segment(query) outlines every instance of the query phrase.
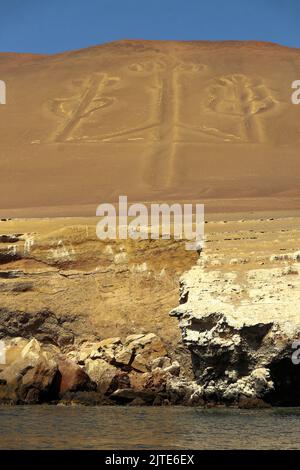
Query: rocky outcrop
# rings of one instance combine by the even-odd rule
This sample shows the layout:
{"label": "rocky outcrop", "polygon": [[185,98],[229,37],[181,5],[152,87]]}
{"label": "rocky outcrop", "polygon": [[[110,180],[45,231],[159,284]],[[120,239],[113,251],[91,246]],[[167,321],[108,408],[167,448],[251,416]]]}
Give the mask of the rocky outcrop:
{"label": "rocky outcrop", "polygon": [[241,268],[239,262],[236,268],[228,265],[217,270],[204,258],[194,267],[182,277],[180,291],[180,305],[172,311],[171,315],[178,318],[184,344],[191,352],[195,378],[199,387],[197,394],[207,402],[234,404],[260,406],[262,401],[276,405],[300,405],[300,366],[295,365],[292,360],[294,341],[300,338],[300,321],[299,312],[300,290],[300,266],[295,255],[283,264],[257,268],[253,267]]}
{"label": "rocky outcrop", "polygon": [[150,332],[163,336],[167,345],[172,344],[174,350],[180,338],[177,322],[171,319],[165,314],[177,302],[177,287],[180,274],[195,262],[195,253],[186,253],[184,243],[171,240],[99,240],[96,235],[96,219],[45,219],[28,221],[14,220],[0,223],[0,338],[21,336],[27,338],[35,337],[43,343],[49,342],[62,347],[85,341],[99,341],[103,338]]}
{"label": "rocky outcrop", "polygon": [[187,404],[197,385],[185,378],[177,361],[170,358],[165,346],[160,338],[153,333],[128,335],[123,341],[118,337],[105,339],[97,343],[88,343],[81,345],[80,351],[71,351],[67,355],[85,370],[96,384],[98,392],[105,395],[118,404],[127,404],[134,402],[133,404],[153,404],[157,405],[166,404]]}
{"label": "rocky outcrop", "polygon": [[74,333],[72,328],[72,324],[75,318],[71,315],[66,315],[58,317],[54,313],[49,310],[45,309],[35,312],[35,315],[22,311],[12,311],[4,308],[0,308],[0,317],[1,321],[0,328],[0,338],[15,337],[32,338],[33,336],[40,341],[53,344],[61,347],[69,345],[74,342]]}
{"label": "rocky outcrop", "polygon": [[59,396],[61,397],[68,392],[88,391],[92,391],[96,389],[96,384],[92,381],[88,375],[83,369],[73,362],[69,360],[64,358],[58,360],[58,372],[59,392]]}
{"label": "rocky outcrop", "polygon": [[[266,402],[274,404],[299,404],[299,368],[292,363],[292,343],[299,338],[299,248],[300,218],[206,221],[206,249],[201,256],[201,262],[184,276],[181,284],[179,305],[171,315],[179,319],[183,342],[176,318],[168,317],[167,312],[178,303],[178,276],[195,263],[196,252],[186,252],[184,241],[164,240],[129,240],[101,241],[96,238],[94,220],[12,220],[1,223],[0,250],[0,337],[7,345],[7,364],[0,367],[0,402],[33,403],[49,402],[97,404],[181,404],[213,406],[218,403],[235,404],[241,407],[264,406]],[[34,361],[22,358],[21,352],[34,338],[41,347]],[[66,388],[59,388],[63,384],[59,363],[71,360],[71,364]]]}
{"label": "rocky outcrop", "polygon": [[43,349],[40,343],[35,338],[28,342],[20,337],[6,342],[6,365],[0,365],[0,402],[5,403],[22,403],[26,404],[39,403],[51,400],[58,393],[58,366],[54,359],[56,351]]}
{"label": "rocky outcrop", "polygon": [[0,366],[0,403],[21,404],[30,404],[48,402],[70,404],[82,403],[87,405],[104,404],[160,405],[173,404],[188,404],[197,386],[183,377],[179,377],[181,371],[179,363],[171,360],[161,339],[153,333],[129,335],[123,342],[120,338],[108,338],[95,343],[87,342],[82,344],[79,348],[63,353],[59,347],[40,343],[37,339],[14,338],[5,340],[6,352],[6,363]]}

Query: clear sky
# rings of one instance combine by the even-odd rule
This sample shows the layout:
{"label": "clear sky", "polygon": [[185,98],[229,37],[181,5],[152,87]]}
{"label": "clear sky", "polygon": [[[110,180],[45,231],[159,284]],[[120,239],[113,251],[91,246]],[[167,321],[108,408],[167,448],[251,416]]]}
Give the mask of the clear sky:
{"label": "clear sky", "polygon": [[80,48],[120,39],[165,39],[188,40],[257,40],[270,41],[294,47],[300,47],[300,0],[0,0],[0,51],[51,53]]}

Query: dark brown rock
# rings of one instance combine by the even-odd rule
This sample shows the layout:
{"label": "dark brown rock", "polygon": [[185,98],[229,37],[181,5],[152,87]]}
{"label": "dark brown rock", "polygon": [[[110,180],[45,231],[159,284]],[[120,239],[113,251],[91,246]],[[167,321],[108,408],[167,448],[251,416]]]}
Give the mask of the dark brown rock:
{"label": "dark brown rock", "polygon": [[107,391],[107,395],[111,394],[117,390],[125,389],[129,389],[131,387],[130,378],[127,372],[122,371],[118,371],[113,377],[111,381],[109,389]]}
{"label": "dark brown rock", "polygon": [[129,406],[146,406],[149,404],[140,397],[136,397],[134,400],[129,403]]}
{"label": "dark brown rock", "polygon": [[41,360],[37,365],[26,372],[21,381],[18,393],[20,400],[25,403],[39,403],[56,399],[58,395],[58,391],[59,381],[57,364],[53,361]]}
{"label": "dark brown rock", "polygon": [[76,392],[66,392],[63,397],[63,399],[58,403],[66,405],[72,405],[97,406],[110,405],[114,405],[115,403],[107,398],[108,397],[103,397],[100,393],[93,391],[80,391]]}
{"label": "dark brown rock", "polygon": [[156,392],[156,393],[160,392],[164,392],[166,390],[167,380],[167,375],[163,370],[157,369],[150,373],[146,375],[144,386],[145,390],[151,390]]}
{"label": "dark brown rock", "polygon": [[269,408],[272,406],[263,400],[259,398],[250,398],[241,396],[238,402],[238,408],[245,409],[260,409]]}
{"label": "dark brown rock", "polygon": [[64,395],[67,392],[88,391],[92,391],[96,389],[96,385],[82,368],[73,362],[67,359],[59,360],[58,367],[60,375],[59,388],[59,392],[60,396]]}
{"label": "dark brown rock", "polygon": [[151,392],[147,391],[143,391],[139,392],[133,389],[129,388],[119,389],[114,392],[113,393],[109,398],[113,400],[120,404],[127,404],[134,401],[137,398],[142,400],[146,403],[148,404],[152,404],[155,397],[155,394]]}

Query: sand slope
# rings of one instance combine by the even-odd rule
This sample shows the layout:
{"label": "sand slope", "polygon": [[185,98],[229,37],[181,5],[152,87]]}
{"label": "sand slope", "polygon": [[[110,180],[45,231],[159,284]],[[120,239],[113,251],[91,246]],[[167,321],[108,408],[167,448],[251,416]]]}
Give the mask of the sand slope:
{"label": "sand slope", "polygon": [[292,82],[300,77],[300,51],[267,43],[237,42],[219,43],[195,42],[121,41],[87,49],[50,56],[0,54],[0,78],[7,83],[7,104],[0,107],[0,206],[2,215],[37,216],[50,215],[93,215],[99,203],[117,199],[120,194],[127,194],[132,201],[198,200],[215,210],[272,209],[300,209],[300,183],[298,150],[300,141],[300,106],[291,105]]}

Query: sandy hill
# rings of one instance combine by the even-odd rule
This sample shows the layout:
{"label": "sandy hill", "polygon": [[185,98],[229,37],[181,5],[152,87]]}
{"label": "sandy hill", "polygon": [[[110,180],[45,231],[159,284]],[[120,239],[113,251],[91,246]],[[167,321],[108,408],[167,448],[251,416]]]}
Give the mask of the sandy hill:
{"label": "sandy hill", "polygon": [[300,51],[268,43],[240,42],[211,43],[203,42],[122,41],[51,56],[0,53],[0,79],[7,83],[7,104],[0,107],[0,206],[2,215],[94,215],[98,203],[117,199],[119,194],[127,194],[132,201],[195,200],[207,202],[211,209],[283,209],[300,208],[299,142],[300,107],[291,104],[292,82],[300,77]]}

